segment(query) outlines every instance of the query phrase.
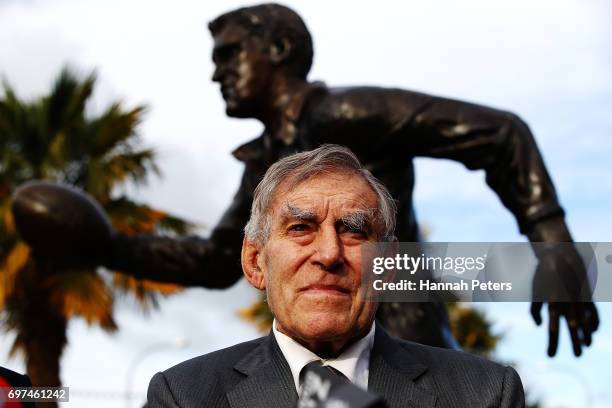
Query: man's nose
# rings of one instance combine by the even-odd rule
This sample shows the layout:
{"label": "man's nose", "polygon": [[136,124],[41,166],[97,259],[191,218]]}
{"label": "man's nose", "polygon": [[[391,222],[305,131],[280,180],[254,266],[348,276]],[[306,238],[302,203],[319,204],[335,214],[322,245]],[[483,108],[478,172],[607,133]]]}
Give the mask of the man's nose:
{"label": "man's nose", "polygon": [[343,263],[343,247],[339,236],[335,228],[321,228],[316,239],[317,251],[314,257],[314,262],[324,269],[324,270],[332,272],[342,267]]}

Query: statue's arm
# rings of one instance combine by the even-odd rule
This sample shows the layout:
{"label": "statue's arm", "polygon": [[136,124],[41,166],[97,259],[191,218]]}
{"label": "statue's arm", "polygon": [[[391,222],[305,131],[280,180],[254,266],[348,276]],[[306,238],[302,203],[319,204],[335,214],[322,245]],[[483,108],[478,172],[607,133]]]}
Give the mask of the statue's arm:
{"label": "statue's arm", "polygon": [[240,230],[230,230],[216,229],[210,237],[206,239],[195,236],[175,238],[147,235],[127,236],[120,234],[113,235],[107,257],[103,261],[104,267],[139,278],[188,286],[212,288],[226,288],[237,282],[242,275],[240,265],[240,248],[242,240]]}
{"label": "statue's arm", "polygon": [[[487,183],[497,194],[503,203],[516,217],[521,232],[527,236],[531,242],[573,242],[552,182],[530,129],[519,117],[513,114],[463,102],[429,96],[413,113],[408,121],[398,128],[398,133],[406,148],[418,155],[452,159],[463,163],[468,169],[485,169]],[[561,294],[567,287],[576,289],[569,295],[575,302],[548,302],[549,318],[549,338],[548,355],[553,356],[557,351],[560,317],[564,316],[567,321],[575,355],[580,356],[582,347],[591,345],[592,333],[597,330],[599,322],[596,306],[590,301],[590,294],[583,291],[588,285],[585,268],[574,246],[555,246],[552,251],[539,251],[538,246],[534,245],[535,252],[539,259],[539,264],[534,281],[534,292],[539,286],[558,287]],[[533,302],[531,311],[534,319],[540,325],[542,302]],[[544,285],[537,285],[539,275],[544,276]],[[551,299],[556,299],[553,292]]]}
{"label": "statue's arm", "polygon": [[[522,233],[529,235],[537,223],[544,220],[556,219],[559,226],[563,223],[563,210],[559,204],[555,190],[531,131],[519,117],[511,113],[469,103],[405,90],[368,87],[332,88],[313,108],[313,133],[320,139],[320,143],[336,143],[348,145],[364,162],[374,162],[382,160],[400,163],[414,156],[422,156],[451,159],[462,163],[469,169],[483,169],[486,173],[486,181],[516,218]],[[544,238],[551,235],[544,233]]]}
{"label": "statue's arm", "polygon": [[[522,233],[535,240],[555,240],[566,241],[571,240],[563,219],[563,211],[559,203],[553,183],[548,173],[539,150],[529,127],[517,116],[511,113],[463,102],[448,99],[432,97],[427,100],[415,111],[403,130],[406,134],[407,149],[418,155],[451,159],[463,163],[468,169],[483,169],[486,173],[486,182],[496,193],[505,207],[513,213]],[[538,227],[541,221],[546,222]]]}
{"label": "statue's arm", "polygon": [[251,195],[245,182],[246,175],[230,206],[208,239],[194,236],[177,238],[149,235],[127,236],[114,233],[103,263],[107,268],[139,278],[190,286],[213,288],[226,288],[237,282],[242,275],[240,257],[243,235],[243,228],[248,218],[251,201]]}

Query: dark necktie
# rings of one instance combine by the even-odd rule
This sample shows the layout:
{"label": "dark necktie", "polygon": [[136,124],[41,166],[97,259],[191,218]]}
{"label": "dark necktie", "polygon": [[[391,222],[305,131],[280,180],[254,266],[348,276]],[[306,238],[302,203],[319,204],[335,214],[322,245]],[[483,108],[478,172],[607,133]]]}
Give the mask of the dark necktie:
{"label": "dark necktie", "polygon": [[332,376],[336,377],[344,382],[349,383],[351,382],[342,372],[329,365],[323,365],[323,362],[320,360],[316,360],[305,365],[300,372],[299,377],[300,386],[302,383],[304,378],[303,378],[307,370],[311,367],[320,367],[328,371]]}

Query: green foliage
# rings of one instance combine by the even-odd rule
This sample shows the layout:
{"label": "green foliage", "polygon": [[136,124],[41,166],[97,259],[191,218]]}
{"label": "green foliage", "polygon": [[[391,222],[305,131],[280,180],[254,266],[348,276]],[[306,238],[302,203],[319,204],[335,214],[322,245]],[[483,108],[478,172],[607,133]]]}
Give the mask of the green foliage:
{"label": "green foliage", "polygon": [[[11,86],[4,82],[4,94],[0,98],[0,305],[6,329],[16,330],[18,335],[14,349],[25,349],[27,357],[28,340],[27,335],[29,322],[41,321],[41,316],[30,316],[33,295],[44,296],[49,310],[66,319],[78,316],[109,331],[117,329],[112,314],[114,294],[111,286],[93,270],[43,271],[30,256],[29,248],[19,240],[10,209],[10,198],[15,189],[24,182],[34,179],[46,179],[73,185],[89,193],[104,207],[114,226],[124,233],[164,233],[185,234],[194,227],[187,222],[164,212],[113,194],[117,187],[128,181],[138,184],[145,183],[149,174],[158,174],[153,149],[143,148],[137,130],[146,109],[143,105],[127,109],[119,102],[112,103],[106,110],[96,115],[89,114],[87,106],[97,80],[94,73],[81,80],[70,69],[64,68],[48,94],[32,101],[21,100]],[[155,291],[165,294],[177,292],[177,287],[133,280],[112,279],[122,291],[129,291],[148,305],[155,304]],[[59,340],[66,333],[54,333]]]}
{"label": "green foliage", "polygon": [[50,179],[73,185],[83,189],[104,204],[111,198],[113,188],[129,179],[136,183],[143,183],[150,171],[157,172],[153,150],[139,148],[141,141],[136,131],[145,110],[144,106],[126,110],[120,103],[115,103],[97,117],[86,117],[86,102],[92,93],[95,82],[94,73],[81,82],[69,69],[64,69],[54,85],[51,94],[31,102],[25,102],[18,99],[13,89],[5,82],[4,97],[0,105],[0,156],[2,160],[0,171],[0,181],[12,191],[19,184],[32,179]]}
{"label": "green foliage", "polygon": [[484,311],[468,305],[461,304],[454,302],[449,302],[447,305],[451,329],[455,338],[464,350],[471,353],[489,357],[494,350],[497,344],[501,338],[500,334],[493,333],[492,328],[492,323]]}

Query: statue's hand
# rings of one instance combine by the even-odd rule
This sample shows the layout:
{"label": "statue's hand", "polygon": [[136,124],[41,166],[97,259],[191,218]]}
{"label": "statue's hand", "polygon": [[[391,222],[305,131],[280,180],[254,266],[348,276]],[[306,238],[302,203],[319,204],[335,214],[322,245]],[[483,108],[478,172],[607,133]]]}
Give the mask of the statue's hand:
{"label": "statue's hand", "polygon": [[57,263],[69,265],[96,265],[101,264],[112,235],[112,227],[103,210],[97,202],[83,192],[72,187],[43,181],[35,181],[27,183],[19,188],[13,196],[12,209],[18,232],[27,244],[31,246],[35,256],[51,260]]}
{"label": "statue's hand", "polygon": [[577,250],[574,243],[568,242],[556,243],[540,243],[534,244],[534,250],[538,259],[538,263],[532,285],[532,301],[551,302],[591,301],[592,295],[584,262]]}
{"label": "statue's hand", "polygon": [[[599,323],[598,313],[594,302],[552,302],[548,303],[549,321],[549,334],[548,355],[552,357],[556,354],[558,343],[560,317],[565,317],[571,337],[574,354],[580,357],[583,346],[590,346],[592,339],[592,333],[597,330]],[[531,315],[538,326],[542,321],[541,312],[543,302],[533,302],[531,305]]]}
{"label": "statue's hand", "polygon": [[590,346],[592,339],[592,333],[597,330],[599,322],[596,306],[591,301],[591,291],[583,261],[571,242],[561,244],[551,244],[549,248],[536,251],[539,261],[533,283],[533,297],[534,301],[531,306],[531,313],[536,324],[540,325],[542,321],[541,312],[543,302],[548,303],[549,319],[549,334],[548,355],[552,357],[556,354],[559,335],[559,323],[562,316],[566,319],[572,342],[574,354],[580,357],[583,346]]}

